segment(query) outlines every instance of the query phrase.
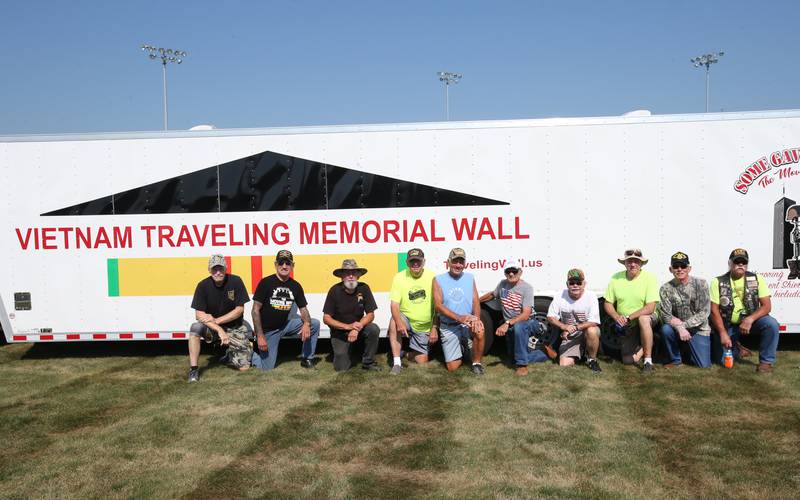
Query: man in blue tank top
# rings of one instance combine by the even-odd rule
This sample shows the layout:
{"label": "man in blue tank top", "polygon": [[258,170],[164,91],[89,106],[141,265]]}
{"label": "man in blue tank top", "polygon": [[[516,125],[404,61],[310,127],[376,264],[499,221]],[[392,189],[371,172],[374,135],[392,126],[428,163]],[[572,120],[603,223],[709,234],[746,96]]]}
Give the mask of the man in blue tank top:
{"label": "man in blue tank top", "polygon": [[464,351],[469,349],[469,341],[472,340],[472,362],[471,371],[476,375],[482,375],[484,371],[481,361],[484,344],[484,326],[480,319],[480,305],[474,275],[464,272],[466,261],[465,251],[460,248],[452,248],[448,258],[448,272],[435,277],[432,290],[435,308],[438,316],[442,346],[448,371],[454,371],[461,366]]}

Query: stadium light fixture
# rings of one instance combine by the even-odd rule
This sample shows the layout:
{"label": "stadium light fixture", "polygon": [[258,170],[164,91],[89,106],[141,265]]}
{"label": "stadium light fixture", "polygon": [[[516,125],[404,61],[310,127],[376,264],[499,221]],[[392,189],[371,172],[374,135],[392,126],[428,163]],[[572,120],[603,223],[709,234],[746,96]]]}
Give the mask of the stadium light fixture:
{"label": "stadium light fixture", "polygon": [[443,71],[437,73],[439,80],[445,84],[446,104],[446,120],[449,121],[450,120],[449,109],[449,86],[455,84],[459,82],[463,75],[461,74]]}
{"label": "stadium light fixture", "polygon": [[152,60],[158,60],[162,63],[163,77],[164,130],[168,130],[168,106],[167,83],[167,73],[166,69],[168,63],[181,64],[188,55],[186,51],[161,47],[157,47],[145,44],[140,47],[148,56]]}
{"label": "stadium light fixture", "polygon": [[690,61],[696,68],[705,67],[706,71],[706,88],[705,111],[707,114],[709,110],[709,83],[710,67],[711,65],[719,62],[719,58],[723,56],[725,52],[721,51],[717,53],[707,53],[690,59]]}

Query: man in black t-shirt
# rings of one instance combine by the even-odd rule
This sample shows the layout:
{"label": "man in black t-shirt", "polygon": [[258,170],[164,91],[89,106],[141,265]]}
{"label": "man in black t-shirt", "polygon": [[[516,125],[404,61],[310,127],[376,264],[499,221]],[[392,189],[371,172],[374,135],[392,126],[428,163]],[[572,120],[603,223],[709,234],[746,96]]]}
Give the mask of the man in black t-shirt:
{"label": "man in black t-shirt", "polygon": [[199,282],[196,288],[191,306],[195,311],[196,322],[191,325],[188,343],[190,363],[189,382],[199,381],[199,371],[198,366],[201,337],[209,343],[218,338],[221,344],[229,347],[224,358],[227,364],[243,371],[249,369],[253,351],[250,328],[243,319],[244,306],[250,299],[242,280],[236,275],[226,274],[227,264],[223,255],[215,254],[209,259],[208,268],[210,276]]}
{"label": "man in black t-shirt", "polygon": [[[257,287],[253,297],[254,302],[252,316],[259,351],[253,355],[253,365],[264,371],[272,370],[275,366],[279,343],[283,336],[299,334],[303,343],[301,367],[314,369],[313,359],[319,332],[320,324],[318,320],[312,319],[307,309],[307,302],[301,285],[291,277],[294,266],[292,253],[287,250],[282,250],[277,253],[275,263],[275,274],[262,278]],[[297,317],[296,310],[301,314]]]}
{"label": "man in black t-shirt", "polygon": [[323,322],[331,328],[330,335],[334,358],[333,362],[335,371],[347,371],[351,366],[351,348],[356,341],[363,340],[364,348],[361,367],[365,370],[380,371],[380,367],[374,362],[379,340],[380,328],[374,324],[374,312],[377,308],[372,292],[366,283],[359,282],[359,278],[368,272],[366,268],[359,268],[355,260],[346,258],[340,268],[333,271],[334,275],[341,278],[342,282],[331,287],[328,293],[323,309]]}

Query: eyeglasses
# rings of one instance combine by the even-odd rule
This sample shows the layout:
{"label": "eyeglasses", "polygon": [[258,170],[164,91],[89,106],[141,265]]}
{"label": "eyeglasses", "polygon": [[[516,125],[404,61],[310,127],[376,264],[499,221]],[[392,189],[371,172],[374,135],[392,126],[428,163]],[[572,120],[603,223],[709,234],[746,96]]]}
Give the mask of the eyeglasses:
{"label": "eyeglasses", "polygon": [[568,280],[568,285],[582,285],[584,281],[580,280]]}
{"label": "eyeglasses", "polygon": [[681,269],[681,270],[689,268],[688,267],[688,265],[684,264],[676,264],[672,266],[674,270],[675,269]]}
{"label": "eyeglasses", "polygon": [[280,259],[275,262],[280,266],[284,266],[285,265],[292,266],[293,264],[293,262],[291,260],[287,259]]}
{"label": "eyeglasses", "polygon": [[220,266],[216,266],[211,270],[211,274],[224,274],[226,273],[226,269]]}
{"label": "eyeglasses", "polygon": [[639,249],[627,249],[629,250],[625,250],[624,255],[627,257],[633,256],[640,257],[642,256],[642,251]]}
{"label": "eyeglasses", "polygon": [[511,268],[507,269],[503,272],[507,275],[513,275],[519,273],[519,269]]}

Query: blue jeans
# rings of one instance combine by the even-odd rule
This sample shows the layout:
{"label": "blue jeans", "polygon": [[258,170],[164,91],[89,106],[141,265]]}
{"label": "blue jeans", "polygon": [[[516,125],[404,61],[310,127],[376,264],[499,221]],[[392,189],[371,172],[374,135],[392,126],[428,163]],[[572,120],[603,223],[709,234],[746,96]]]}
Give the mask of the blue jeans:
{"label": "blue jeans", "polygon": [[[779,323],[772,317],[768,315],[760,318],[753,323],[750,332],[760,334],[759,362],[771,364],[775,363],[779,337]],[[717,363],[722,364],[722,359],[723,351],[718,333],[712,333],[712,359]],[[738,358],[739,354],[737,343],[740,339],[741,335],[738,325],[729,325],[727,332],[733,344],[733,350],[734,358]]]}
{"label": "blue jeans", "polygon": [[[711,365],[711,337],[697,334],[695,329],[693,329],[691,338],[687,343],[691,352],[691,363],[701,368],[709,368]],[[673,327],[666,323],[661,326],[662,337],[666,346],[666,350],[672,364],[682,364],[682,359],[680,346],[682,342],[678,333]]]}
{"label": "blue jeans", "polygon": [[[265,332],[268,346],[268,350],[266,353],[260,352],[254,352],[251,365],[264,371],[269,371],[274,369],[277,360],[279,343],[282,337],[290,335],[298,335],[302,327],[302,321],[299,317],[295,317],[288,320],[282,329],[278,329]],[[303,342],[302,351],[302,355],[303,359],[309,359],[314,356],[320,328],[320,322],[315,319],[311,319],[311,334],[308,340]]]}
{"label": "blue jeans", "polygon": [[506,345],[509,358],[513,359],[515,366],[525,366],[531,364],[550,360],[544,351],[536,350],[530,351],[528,347],[529,337],[540,331],[540,325],[534,318],[525,321],[521,321],[509,328],[506,334]]}

